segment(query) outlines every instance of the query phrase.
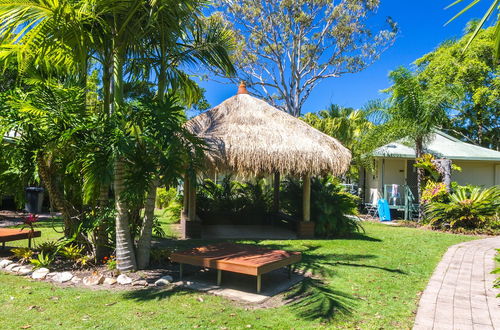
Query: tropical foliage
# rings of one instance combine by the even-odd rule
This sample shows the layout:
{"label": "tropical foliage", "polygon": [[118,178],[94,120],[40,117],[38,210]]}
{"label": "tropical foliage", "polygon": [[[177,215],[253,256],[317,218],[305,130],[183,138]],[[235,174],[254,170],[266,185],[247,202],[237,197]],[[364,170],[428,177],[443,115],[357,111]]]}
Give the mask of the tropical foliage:
{"label": "tropical foliage", "polygon": [[426,214],[429,220],[430,225],[435,228],[450,229],[479,229],[489,227],[497,228],[499,226],[500,198],[500,191],[499,187],[495,186],[490,188],[484,189],[477,187],[458,187],[449,197],[449,202],[437,202],[429,203],[426,207]]}
{"label": "tropical foliage", "polygon": [[[495,54],[497,61],[500,57],[500,0],[492,0],[490,6],[468,39],[467,43],[464,48],[464,51],[466,51],[473,41],[476,40],[480,30],[484,25],[487,20],[492,16],[494,17],[495,12],[497,13],[494,38],[495,38]],[[446,24],[448,24],[460,16],[474,6],[482,0],[472,0],[469,4],[449,20]],[[456,0],[446,7],[447,9],[456,5],[464,1],[462,0]]]}
{"label": "tropical foliage", "polygon": [[241,182],[235,180],[229,175],[224,177],[220,185],[209,179],[205,179],[203,183],[199,188],[197,194],[197,206],[199,214],[205,221],[218,220],[241,224],[247,222],[247,224],[263,223],[268,219],[272,208],[272,190],[270,185],[263,179],[257,179],[253,181]]}
{"label": "tropical foliage", "polygon": [[[313,178],[311,185],[311,221],[315,222],[316,235],[320,237],[342,237],[363,230],[359,220],[356,216],[358,212],[357,208],[359,201],[358,197],[343,191],[343,187],[330,178]],[[289,179],[284,182],[281,194],[284,213],[285,212],[299,220],[302,216],[302,184],[299,180]]]}
{"label": "tropical foliage", "polygon": [[443,123],[443,127],[453,132],[460,138],[467,142],[472,142],[485,147],[500,150],[499,118],[500,100],[500,63],[494,59],[494,43],[493,39],[494,29],[490,28],[479,31],[476,37],[464,53],[463,48],[477,23],[473,20],[466,27],[464,36],[457,40],[446,41],[433,51],[416,60],[418,76],[433,93],[427,93],[430,99],[436,97],[441,98],[440,94],[449,96],[448,108],[450,120]]}
{"label": "tropical foliage", "polygon": [[357,179],[358,175],[357,172],[360,164],[366,165],[369,163],[365,157],[367,153],[371,151],[363,142],[363,137],[375,126],[368,118],[370,114],[365,111],[331,104],[326,110],[322,110],[317,113],[307,113],[302,118],[305,122],[324,133],[336,138],[346,147],[351,151],[353,160],[353,165],[347,175],[350,179]]}
{"label": "tropical foliage", "polygon": [[[17,89],[9,88],[2,97],[2,133],[17,132],[15,139],[5,147],[18,152],[19,157],[0,162],[0,166],[19,171],[20,182],[33,181],[46,187],[53,206],[61,211],[65,224],[65,236],[92,250],[99,260],[111,243],[115,244],[118,268],[126,271],[146,267],[149,262],[150,243],[155,225],[154,210],[157,186],[175,183],[181,172],[189,166],[195,167],[196,153],[200,151],[199,142],[183,129],[184,107],[196,104],[202,97],[201,90],[183,68],[201,65],[229,74],[234,72],[229,56],[232,49],[232,34],[218,22],[203,16],[202,11],[206,1],[148,1],[144,0],[110,1],[59,1],[32,0],[19,2],[0,1],[0,59],[4,67],[15,72]],[[115,214],[114,224],[108,220],[110,214]],[[107,211],[114,202],[114,212]]]}

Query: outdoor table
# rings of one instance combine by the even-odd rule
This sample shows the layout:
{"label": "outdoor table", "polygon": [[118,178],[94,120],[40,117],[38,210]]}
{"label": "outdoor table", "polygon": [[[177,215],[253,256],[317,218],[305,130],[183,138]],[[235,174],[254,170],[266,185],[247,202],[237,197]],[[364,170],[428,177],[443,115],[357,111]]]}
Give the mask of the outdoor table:
{"label": "outdoor table", "polygon": [[25,230],[14,228],[0,228],[0,241],[2,244],[2,248],[5,248],[5,243],[11,241],[21,240],[28,239],[28,245],[31,249],[31,239],[35,237],[40,237],[42,232],[38,231]]}
{"label": "outdoor table", "polygon": [[218,244],[198,247],[183,251],[172,253],[170,261],[180,263],[180,276],[182,281],[183,264],[188,264],[217,270],[217,285],[221,285],[222,271],[226,271],[256,276],[257,278],[257,292],[260,293],[261,289],[261,275],[283,267],[289,266],[289,279],[291,275],[291,265],[301,261],[301,252],[290,252],[282,250],[274,250],[253,245],[249,245],[230,243],[222,243]]}

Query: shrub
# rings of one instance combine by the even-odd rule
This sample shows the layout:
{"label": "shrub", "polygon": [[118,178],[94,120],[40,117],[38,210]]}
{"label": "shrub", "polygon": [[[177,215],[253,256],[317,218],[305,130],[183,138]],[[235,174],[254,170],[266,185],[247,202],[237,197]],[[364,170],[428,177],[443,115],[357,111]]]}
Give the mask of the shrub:
{"label": "shrub", "polygon": [[216,216],[220,218],[227,216],[236,219],[239,223],[250,222],[254,224],[259,220],[264,220],[270,212],[272,205],[272,187],[267,183],[265,179],[257,179],[253,181],[241,182],[233,180],[231,176],[226,176],[220,184],[218,184],[209,179],[205,180],[198,190],[197,197],[197,208],[201,216]]}
{"label": "shrub", "polygon": [[448,194],[445,183],[440,182],[436,182],[429,180],[422,191],[422,195],[421,199],[422,203],[427,204],[433,202],[446,202],[448,199],[449,194]]}
{"label": "shrub", "polygon": [[[497,265],[497,267],[490,273],[495,274],[500,274],[500,249],[497,249],[497,252],[495,256],[495,261]],[[497,277],[494,282],[493,287],[496,288],[500,288],[500,277]],[[496,296],[499,298],[500,298],[500,293]]]}
{"label": "shrub", "polygon": [[117,262],[115,256],[111,256],[109,257],[105,257],[103,258],[103,262],[110,271],[116,270],[117,266]]}
{"label": "shrub", "polygon": [[486,189],[482,189],[478,187],[458,187],[453,194],[449,194],[449,203],[437,202],[431,202],[426,207],[426,215],[430,223],[433,228],[448,229],[446,228],[457,229],[461,228],[466,229],[474,229],[491,227],[493,225],[498,213],[500,205],[500,190],[497,186]]}
{"label": "shrub", "polygon": [[156,249],[156,248],[151,250],[151,263],[156,265],[160,265],[164,264],[168,262],[171,254],[171,250],[167,249]]}
{"label": "shrub", "polygon": [[32,258],[30,261],[32,265],[33,264],[35,268],[49,267],[52,265],[55,256],[52,254],[47,254],[42,252],[38,254],[36,258]]}
{"label": "shrub", "polygon": [[81,258],[83,257],[83,253],[84,247],[79,247],[76,245],[72,244],[64,247],[60,250],[60,254],[64,257],[68,259],[76,262]]}
{"label": "shrub", "polygon": [[169,188],[168,190],[165,188],[158,188],[157,190],[156,207],[160,209],[162,209],[168,207],[171,202],[177,199],[177,192],[175,188]]}
{"label": "shrub", "polygon": [[28,262],[33,255],[35,253],[29,248],[15,248],[11,250],[13,252],[15,257],[18,258],[20,263],[23,263]]}
{"label": "shrub", "polygon": [[[324,237],[345,236],[354,232],[363,230],[359,220],[355,217],[359,201],[358,197],[343,191],[343,187],[337,183],[328,178],[313,178],[311,186],[311,220],[315,222],[316,235]],[[299,180],[293,179],[289,179],[283,183],[282,199],[284,211],[300,220],[302,216],[302,184]]]}
{"label": "shrub", "polygon": [[42,243],[37,245],[36,248],[38,251],[47,255],[48,254],[56,254],[59,249],[59,244],[55,241],[46,241]]}

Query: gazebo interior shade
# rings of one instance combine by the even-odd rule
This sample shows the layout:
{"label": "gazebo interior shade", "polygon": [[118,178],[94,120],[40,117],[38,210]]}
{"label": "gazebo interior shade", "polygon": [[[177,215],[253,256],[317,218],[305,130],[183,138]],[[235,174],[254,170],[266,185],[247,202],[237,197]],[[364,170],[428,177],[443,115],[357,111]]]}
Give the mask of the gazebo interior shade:
{"label": "gazebo interior shade", "polygon": [[327,174],[340,175],[348,170],[351,159],[351,152],[335,139],[317,130],[301,120],[275,108],[264,101],[244,93],[233,96],[212,109],[193,118],[186,124],[189,131],[205,141],[209,148],[205,154],[207,165],[220,172],[229,171],[243,175],[263,175],[277,172],[297,176],[308,175],[322,175]]}

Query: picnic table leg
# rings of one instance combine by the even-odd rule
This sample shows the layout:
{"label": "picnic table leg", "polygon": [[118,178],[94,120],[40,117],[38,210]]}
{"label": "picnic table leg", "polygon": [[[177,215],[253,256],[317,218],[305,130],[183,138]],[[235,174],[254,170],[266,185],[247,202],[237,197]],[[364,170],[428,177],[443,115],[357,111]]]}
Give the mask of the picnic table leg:
{"label": "picnic table leg", "polygon": [[183,275],[183,265],[181,262],[179,265],[179,271],[180,281],[182,281]]}
{"label": "picnic table leg", "polygon": [[31,241],[31,237],[29,237],[28,240],[28,248],[32,249],[31,248],[31,244],[32,246]]}
{"label": "picnic table leg", "polygon": [[260,293],[261,291],[261,275],[257,275],[257,293]]}
{"label": "picnic table leg", "polygon": [[221,285],[222,275],[222,271],[218,269],[217,272],[217,285],[219,286]]}

